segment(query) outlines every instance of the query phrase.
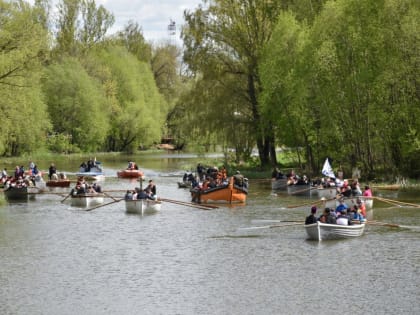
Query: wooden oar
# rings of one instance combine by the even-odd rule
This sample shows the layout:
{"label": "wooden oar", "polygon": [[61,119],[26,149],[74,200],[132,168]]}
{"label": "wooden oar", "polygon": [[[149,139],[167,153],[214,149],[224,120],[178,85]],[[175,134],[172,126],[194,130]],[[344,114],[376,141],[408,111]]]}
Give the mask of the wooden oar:
{"label": "wooden oar", "polygon": [[120,202],[121,201],[125,199],[123,198],[119,199],[117,199],[111,202],[103,204],[97,205],[97,206],[86,209],[85,211],[91,211],[95,209],[109,205]]}
{"label": "wooden oar", "polygon": [[420,205],[418,204],[409,203],[396,200],[388,199],[380,197],[376,197],[376,196],[372,198],[374,198],[381,201],[390,203],[395,205],[402,206],[409,206],[413,207],[420,208]]}
{"label": "wooden oar", "polygon": [[312,205],[318,204],[328,201],[334,200],[336,198],[331,198],[333,199],[327,199],[323,200],[321,199],[317,201],[313,202],[307,203],[296,205],[287,206],[287,208],[295,208],[307,206]]}
{"label": "wooden oar", "polygon": [[[159,199],[162,201],[163,201],[180,205],[197,208],[200,209],[206,210],[215,209],[212,207],[207,206],[209,205],[204,205],[191,203],[180,201],[168,199],[162,198]],[[218,208],[215,206],[214,206],[214,207]]]}
{"label": "wooden oar", "polygon": [[368,226],[369,225],[378,226],[385,226],[390,227],[401,228],[402,226],[396,224],[392,224],[383,222],[375,221],[367,221]]}
{"label": "wooden oar", "polygon": [[307,188],[299,190],[289,193],[291,195],[302,193],[308,191],[309,191],[314,188],[310,187],[308,188]]}
{"label": "wooden oar", "polygon": [[300,225],[304,225],[304,222],[302,221],[296,221],[298,222],[287,224],[271,225],[261,226],[249,227],[239,228],[239,230],[248,230],[265,229],[273,228],[284,227]]}
{"label": "wooden oar", "polygon": [[164,198],[160,198],[160,200],[172,203],[183,205],[190,205],[203,207],[211,209],[215,209],[219,208],[218,206],[206,204],[200,204],[192,203],[181,201],[169,199]]}
{"label": "wooden oar", "polygon": [[72,195],[71,194],[70,192],[62,201],[61,199],[61,203],[62,203],[68,198]]}
{"label": "wooden oar", "polygon": [[119,200],[110,195],[105,192],[103,192],[104,196],[111,198],[115,201]]}

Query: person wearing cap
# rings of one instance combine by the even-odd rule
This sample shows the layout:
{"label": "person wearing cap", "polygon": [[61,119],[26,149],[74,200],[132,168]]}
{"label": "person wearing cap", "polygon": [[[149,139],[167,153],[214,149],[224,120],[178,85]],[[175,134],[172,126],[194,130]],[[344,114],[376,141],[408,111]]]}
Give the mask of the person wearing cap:
{"label": "person wearing cap", "polygon": [[316,206],[312,206],[311,210],[311,214],[306,217],[305,220],[305,225],[310,224],[316,223],[318,220],[315,215],[317,211],[317,210]]}

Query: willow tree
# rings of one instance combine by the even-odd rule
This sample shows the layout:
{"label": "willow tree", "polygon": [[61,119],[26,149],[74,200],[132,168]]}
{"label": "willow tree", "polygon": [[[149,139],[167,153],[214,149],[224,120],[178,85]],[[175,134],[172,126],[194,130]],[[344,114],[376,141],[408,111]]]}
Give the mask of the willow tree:
{"label": "willow tree", "polygon": [[47,55],[48,39],[46,31],[38,21],[39,11],[23,1],[0,1],[0,50],[1,54],[0,63],[0,115],[3,119],[0,128],[0,154],[11,155],[18,155],[25,152],[30,152],[42,147],[45,141],[45,134],[49,127],[46,109],[42,99],[39,83],[41,72],[41,66]]}
{"label": "willow tree", "polygon": [[[200,6],[193,12],[184,12],[186,23],[182,32],[185,48],[184,59],[192,73],[202,80],[208,82],[207,87],[213,87],[209,93],[215,98],[223,96],[223,100],[214,106],[208,106],[209,116],[218,117],[217,122],[218,128],[222,128],[227,121],[223,117],[231,117],[235,113],[227,111],[235,108],[236,116],[242,119],[238,122],[243,122],[248,127],[242,136],[250,139],[250,145],[257,144],[261,164],[265,165],[276,162],[274,134],[272,130],[272,121],[266,119],[261,114],[258,97],[262,90],[260,79],[259,64],[263,47],[270,37],[280,6],[279,2],[268,0],[217,0],[213,1],[204,1],[204,6]],[[200,123],[211,124],[211,119],[204,118]],[[203,103],[199,100],[195,106],[203,107]],[[226,106],[229,102],[231,106]]]}

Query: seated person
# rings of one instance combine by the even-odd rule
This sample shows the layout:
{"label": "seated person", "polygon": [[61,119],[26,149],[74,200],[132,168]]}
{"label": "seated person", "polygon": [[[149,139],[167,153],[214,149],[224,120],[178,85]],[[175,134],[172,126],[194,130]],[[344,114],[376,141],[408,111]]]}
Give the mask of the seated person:
{"label": "seated person", "polygon": [[317,210],[316,206],[313,206],[311,209],[311,214],[305,218],[305,225],[310,224],[316,223],[318,221],[315,215]]}
{"label": "seated person", "polygon": [[351,225],[351,220],[347,214],[347,210],[342,210],[340,214],[337,217],[336,223],[339,225]]}

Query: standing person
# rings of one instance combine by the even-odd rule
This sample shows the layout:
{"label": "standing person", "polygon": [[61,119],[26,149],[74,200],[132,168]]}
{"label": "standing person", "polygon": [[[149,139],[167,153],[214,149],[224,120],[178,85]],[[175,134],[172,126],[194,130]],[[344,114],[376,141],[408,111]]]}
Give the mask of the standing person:
{"label": "standing person", "polygon": [[317,211],[317,207],[316,206],[312,206],[311,210],[311,214],[305,218],[305,225],[310,224],[316,223],[317,221],[317,219],[315,215]]}
{"label": "standing person", "polygon": [[197,173],[199,177],[199,179],[200,181],[204,179],[204,167],[200,164],[202,163],[198,163],[197,168]]}
{"label": "standing person", "polygon": [[55,166],[54,163],[51,163],[50,167],[49,168],[49,173],[48,175],[50,181],[55,173],[56,174],[57,171]]}

